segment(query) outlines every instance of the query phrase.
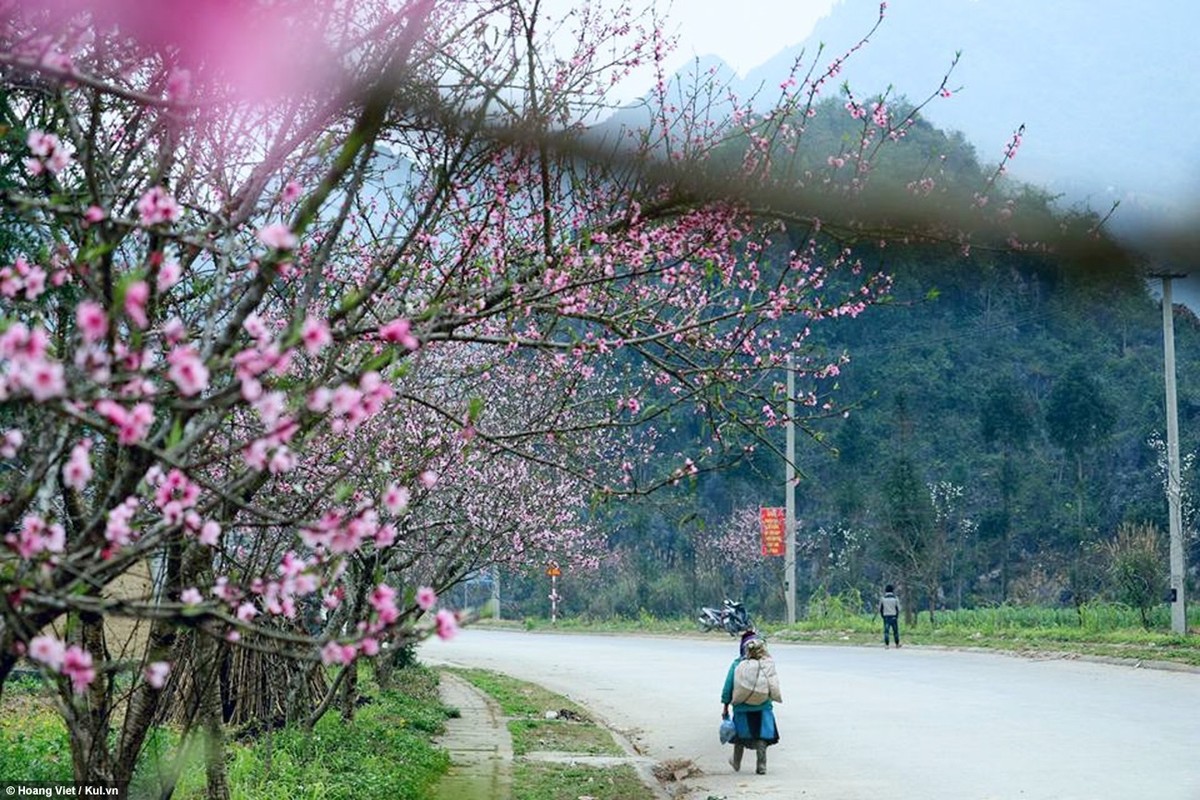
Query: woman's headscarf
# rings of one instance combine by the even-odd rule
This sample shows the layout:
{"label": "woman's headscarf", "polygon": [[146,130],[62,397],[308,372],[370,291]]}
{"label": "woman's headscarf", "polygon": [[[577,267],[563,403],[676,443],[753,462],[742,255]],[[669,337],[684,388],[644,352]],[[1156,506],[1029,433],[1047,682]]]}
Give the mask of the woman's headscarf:
{"label": "woman's headscarf", "polygon": [[760,638],[755,638],[750,640],[746,644],[744,658],[753,659],[760,659],[766,656],[766,649],[765,642]]}
{"label": "woman's headscarf", "polygon": [[753,630],[748,630],[742,634],[740,645],[740,657],[745,658],[747,654],[747,647],[748,643],[755,640],[762,641],[761,637]]}

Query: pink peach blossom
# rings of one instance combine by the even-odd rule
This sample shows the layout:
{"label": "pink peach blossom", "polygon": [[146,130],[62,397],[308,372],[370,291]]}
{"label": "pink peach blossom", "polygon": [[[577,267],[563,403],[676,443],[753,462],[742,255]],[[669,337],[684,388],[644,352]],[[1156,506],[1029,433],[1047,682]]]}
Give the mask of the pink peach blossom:
{"label": "pink peach blossom", "polygon": [[437,601],[437,594],[433,588],[428,586],[422,586],[417,590],[416,597],[416,601],[419,608],[424,611],[428,611],[434,607]]}
{"label": "pink peach blossom", "polygon": [[459,631],[457,616],[452,612],[446,609],[438,610],[435,620],[436,630],[438,637],[444,640],[448,640],[454,637]]}
{"label": "pink peach blossom", "polygon": [[304,321],[301,334],[303,343],[307,352],[314,355],[318,353],[325,347],[332,343],[332,339],[328,325],[325,320],[309,315]]}
{"label": "pink peach blossom", "polygon": [[90,300],[83,300],[76,309],[76,320],[83,339],[85,343],[94,343],[104,338],[108,329],[108,318],[104,309],[100,304]]}
{"label": "pink peach blossom", "polygon": [[182,214],[182,209],[173,197],[162,186],[154,186],[145,192],[136,204],[141,224],[147,227],[166,222],[173,222],[179,220]]}
{"label": "pink peach blossom", "polygon": [[160,267],[156,279],[156,287],[159,293],[165,292],[174,286],[179,280],[182,274],[182,266],[176,261],[166,261]]}
{"label": "pink peach blossom", "polygon": [[414,351],[419,348],[420,342],[411,332],[411,324],[407,319],[397,318],[387,323],[379,329],[379,336],[386,342],[400,344],[410,351]]}
{"label": "pink peach blossom", "polygon": [[71,681],[73,689],[76,694],[82,694],[95,679],[96,673],[93,667],[92,654],[73,644],[64,654],[61,672],[66,675]]}
{"label": "pink peach blossom", "polygon": [[286,224],[280,223],[275,223],[262,227],[257,234],[257,238],[264,244],[273,249],[286,250],[294,249],[298,243],[298,239]]}
{"label": "pink peach blossom", "polygon": [[209,385],[209,372],[203,360],[195,348],[191,346],[177,346],[167,355],[167,361],[169,365],[168,376],[177,387],[183,396],[190,397],[202,393]]}
{"label": "pink peach blossom", "polygon": [[170,672],[171,668],[169,663],[162,661],[156,661],[147,665],[143,672],[143,676],[147,683],[154,688],[161,689],[165,686],[167,678]]}
{"label": "pink peach blossom", "polygon": [[126,313],[137,327],[143,329],[147,327],[148,321],[146,307],[149,300],[149,285],[144,281],[139,280],[127,285],[124,300],[124,308]]}
{"label": "pink peach blossom", "polygon": [[30,641],[28,653],[29,657],[44,664],[49,668],[56,672],[60,671],[63,663],[66,647],[63,642],[51,636],[41,634]]}
{"label": "pink peach blossom", "polygon": [[219,543],[221,531],[221,526],[216,522],[212,520],[207,520],[201,527],[198,537],[198,541],[203,544],[212,547],[216,547]]}
{"label": "pink peach blossom", "polygon": [[63,481],[66,486],[81,492],[91,480],[93,476],[93,471],[90,460],[90,451],[92,444],[91,439],[85,439],[75,445],[67,462],[63,468]]}
{"label": "pink peach blossom", "polygon": [[410,493],[407,488],[393,484],[389,484],[383,495],[383,503],[388,512],[394,515],[401,514],[407,509],[410,499]]}
{"label": "pink peach blossom", "polygon": [[283,203],[289,205],[294,203],[301,195],[303,190],[299,183],[295,181],[288,181],[281,191],[280,198]]}
{"label": "pink peach blossom", "polygon": [[0,445],[0,457],[11,459],[16,457],[24,442],[24,435],[22,431],[17,429],[9,429],[4,432]]}

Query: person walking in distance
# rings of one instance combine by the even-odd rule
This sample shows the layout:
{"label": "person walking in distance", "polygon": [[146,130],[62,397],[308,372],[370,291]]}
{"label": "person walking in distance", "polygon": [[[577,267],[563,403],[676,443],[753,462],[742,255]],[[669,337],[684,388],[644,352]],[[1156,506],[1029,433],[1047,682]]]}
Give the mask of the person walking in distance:
{"label": "person walking in distance", "polygon": [[901,646],[898,620],[901,608],[899,598],[895,595],[893,584],[887,584],[879,605],[879,613],[883,620],[884,640],[885,648],[890,646],[889,633],[894,637],[897,649]]}

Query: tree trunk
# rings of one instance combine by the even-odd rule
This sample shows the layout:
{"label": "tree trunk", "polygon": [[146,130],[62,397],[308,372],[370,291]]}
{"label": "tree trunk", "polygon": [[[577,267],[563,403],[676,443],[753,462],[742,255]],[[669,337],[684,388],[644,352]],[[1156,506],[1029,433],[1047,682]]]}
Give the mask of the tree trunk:
{"label": "tree trunk", "polygon": [[334,699],[338,697],[342,681],[346,679],[348,667],[344,665],[331,685],[320,703],[304,722],[304,730],[311,731],[329,709],[332,704]]}
{"label": "tree trunk", "polygon": [[307,664],[297,663],[294,669],[288,670],[288,689],[284,705],[284,719],[285,725],[304,725],[314,706],[314,699],[309,676],[310,670]]}
{"label": "tree trunk", "polygon": [[341,687],[341,717],[343,722],[350,723],[354,720],[358,695],[358,660],[346,665],[346,676]]}
{"label": "tree trunk", "polygon": [[204,676],[200,686],[200,706],[199,713],[204,739],[205,769],[208,800],[229,800],[230,792],[225,765],[223,718],[219,677],[220,647],[216,641],[207,636],[201,636],[199,650],[201,656],[199,663],[206,666]]}
{"label": "tree trunk", "polygon": [[380,689],[387,690],[393,688],[394,682],[395,665],[394,654],[390,648],[381,653],[378,658],[375,659],[374,666],[375,679]]}
{"label": "tree trunk", "polygon": [[[134,688],[118,742],[116,760],[117,778],[119,782],[127,783],[132,779],[141,750],[161,705],[162,691],[152,686],[139,676],[134,676]],[[177,634],[174,624],[165,620],[154,620],[151,624],[143,664],[169,660],[174,653]],[[163,575],[163,596],[176,600],[180,589],[179,583],[181,560],[178,546],[171,546]]]}
{"label": "tree trunk", "polygon": [[[111,716],[109,676],[102,668],[98,668],[94,679],[87,689],[85,706],[73,705],[74,712],[68,714],[67,720],[72,757],[74,779],[78,782],[94,783],[113,782],[116,778],[112,756],[108,741],[109,724]],[[104,636],[103,617],[94,613],[81,613],[80,618],[83,649],[92,655],[94,665],[104,665],[108,660]]]}
{"label": "tree trunk", "polygon": [[906,626],[914,626],[916,619],[916,612],[912,592],[908,589],[907,580],[898,587],[901,597],[901,603],[904,615]]}
{"label": "tree trunk", "polygon": [[1076,481],[1077,491],[1077,518],[1079,534],[1082,538],[1084,534],[1084,500],[1085,494],[1083,454],[1081,452],[1076,455],[1077,469]]}

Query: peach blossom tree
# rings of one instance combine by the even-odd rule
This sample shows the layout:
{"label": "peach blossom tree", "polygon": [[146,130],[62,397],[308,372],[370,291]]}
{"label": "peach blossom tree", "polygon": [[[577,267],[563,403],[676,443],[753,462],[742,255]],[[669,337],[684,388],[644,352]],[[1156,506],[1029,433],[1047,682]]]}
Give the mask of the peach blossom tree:
{"label": "peach blossom tree", "polygon": [[[649,12],[581,4],[560,19],[547,18],[536,1],[341,0],[166,4],[56,0],[7,4],[3,13],[5,254],[0,276],[0,456],[1,683],[25,656],[59,686],[78,779],[129,780],[185,637],[204,663],[232,646],[343,668],[391,643],[453,633],[460,619],[437,603],[437,592],[490,563],[538,564],[551,557],[596,564],[603,544],[583,513],[590,502],[646,491],[728,463],[781,421],[784,358],[815,382],[835,379],[843,357],[823,358],[805,347],[812,325],[862,312],[888,285],[848,248],[860,224],[779,198],[831,196],[833,209],[862,190],[880,147],[901,141],[917,110],[893,119],[884,104],[847,107],[864,124],[863,146],[798,171],[805,121],[842,62],[796,71],[768,112],[730,96],[729,115],[678,100],[664,75],[648,100],[655,125],[605,134],[586,125],[604,111],[608,88],[641,63],[661,63],[668,45]],[[662,430],[682,418],[708,431],[709,445],[690,453],[661,451]],[[220,707],[210,690],[196,701],[195,727],[220,742]],[[115,658],[111,620],[140,621],[147,635]],[[837,412],[816,390],[797,398],[805,415]],[[144,591],[117,591],[123,579],[146,574]],[[210,791],[222,795],[219,758],[210,761]]]}

